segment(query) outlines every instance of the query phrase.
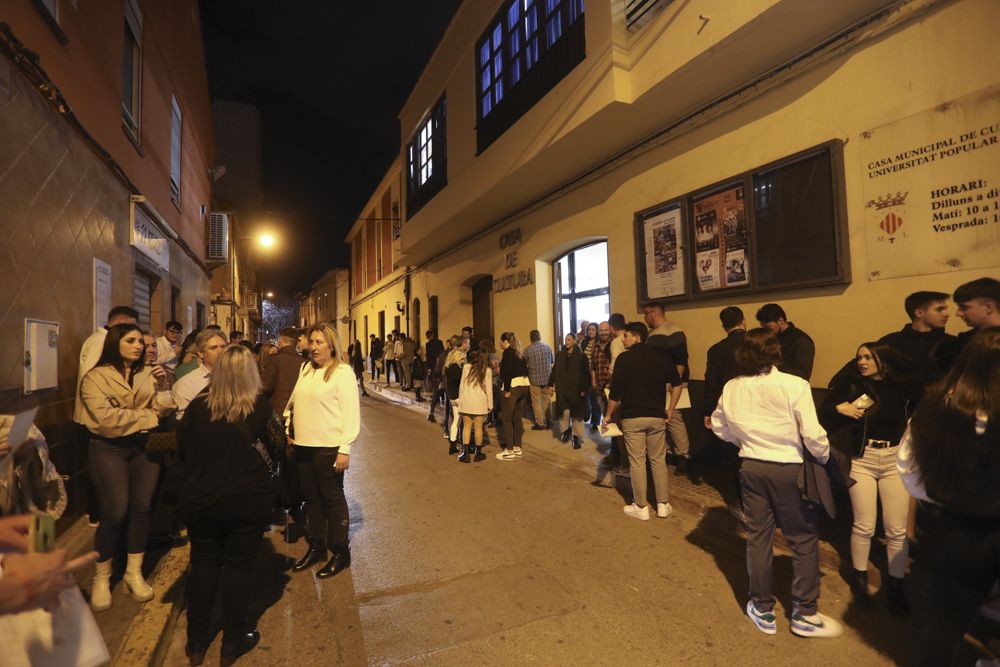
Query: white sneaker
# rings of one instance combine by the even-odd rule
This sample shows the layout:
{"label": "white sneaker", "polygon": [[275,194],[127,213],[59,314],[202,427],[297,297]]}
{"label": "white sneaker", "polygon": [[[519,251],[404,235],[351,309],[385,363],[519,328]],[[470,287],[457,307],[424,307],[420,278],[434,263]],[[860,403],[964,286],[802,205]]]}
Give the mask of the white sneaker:
{"label": "white sneaker", "polygon": [[640,520],[647,521],[650,519],[649,506],[641,507],[637,506],[634,502],[630,505],[623,506],[623,512],[627,515]]}
{"label": "white sneaker", "polygon": [[747,603],[746,611],[749,618],[760,631],[765,634],[772,635],[776,634],[777,630],[776,615],[772,612],[761,612],[757,610],[752,600]]}
{"label": "white sneaker", "polygon": [[514,456],[518,458],[521,458],[523,453],[521,447],[514,447],[513,452]]}
{"label": "white sneaker", "polygon": [[791,631],[798,636],[817,638],[827,638],[838,637],[843,634],[843,628],[839,622],[828,616],[818,613],[806,616],[794,611],[791,620]]}
{"label": "white sneaker", "polygon": [[503,449],[495,455],[495,459],[506,461],[515,460],[516,456],[514,452],[508,449]]}
{"label": "white sneaker", "polygon": [[662,518],[667,518],[673,513],[673,509],[669,502],[664,503],[657,503],[657,517]]}

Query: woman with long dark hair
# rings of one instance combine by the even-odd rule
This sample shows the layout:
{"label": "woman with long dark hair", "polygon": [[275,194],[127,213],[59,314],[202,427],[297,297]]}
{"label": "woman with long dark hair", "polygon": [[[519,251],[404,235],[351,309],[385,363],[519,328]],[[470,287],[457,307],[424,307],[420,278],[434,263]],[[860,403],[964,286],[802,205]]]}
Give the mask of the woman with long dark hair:
{"label": "woman with long dark hair", "polygon": [[253,649],[261,635],[248,624],[247,612],[252,588],[252,570],[274,502],[272,474],[284,456],[285,431],[268,399],[260,393],[261,383],[254,355],[240,345],[228,345],[213,368],[210,386],[188,405],[178,432],[179,453],[184,470],[178,508],[186,520],[191,541],[191,572],[187,587],[187,653],[193,666],[202,663],[209,642],[210,616],[218,588],[222,594],[222,657],[234,657]]}
{"label": "woman with long dark hair", "polygon": [[349,512],[344,490],[344,476],[350,465],[352,446],[360,432],[360,399],[355,375],[343,357],[337,333],[330,324],[320,323],[309,328],[307,333],[310,361],[303,366],[285,412],[293,435],[294,453],[305,503],[309,548],[302,558],[293,565],[293,571],[302,571],[321,561],[330,549],[333,557],[316,573],[319,578],[333,577],[351,564],[349,542]]}
{"label": "woman with long dark hair", "polygon": [[837,375],[819,411],[820,422],[830,434],[831,444],[851,455],[850,477],[856,482],[849,489],[854,518],[850,545],[853,568],[850,583],[855,601],[864,606],[870,606],[871,600],[868,594],[868,568],[871,540],[874,535],[880,500],[885,534],[889,575],[886,589],[890,613],[902,617],[909,616],[909,606],[903,590],[908,550],[906,531],[910,500],[897,471],[896,462],[899,442],[907,423],[910,401],[905,385],[897,381],[891,361],[893,352],[885,343],[867,342],[857,348],[855,369]]}
{"label": "woman with long dark hair", "polygon": [[112,603],[110,584],[112,559],[118,547],[122,525],[128,516],[126,536],[127,566],[123,581],[135,600],[145,602],[153,599],[154,591],[143,578],[142,565],[148,536],[151,504],[160,473],[160,466],[149,458],[145,450],[147,435],[176,406],[166,383],[166,373],[160,365],[144,367],[144,344],[141,330],[133,323],[110,326],[98,364],[85,375],[81,384],[82,423],[90,432],[89,455],[89,472],[98,497],[102,517],[95,536],[95,547],[99,554],[91,594],[91,606],[97,611],[108,609]]}
{"label": "woman with long dark hair", "polygon": [[960,640],[1000,575],[1000,401],[1000,326],[980,330],[970,340],[944,379],[927,389],[900,443],[897,465],[905,487],[917,499],[935,503],[941,507],[932,542],[930,603],[916,656],[919,665],[951,665]]}
{"label": "woman with long dark hair", "polygon": [[528,402],[530,384],[527,365],[523,358],[521,345],[516,335],[512,332],[503,332],[501,336],[502,354],[500,364],[500,373],[502,382],[501,419],[504,436],[503,448],[495,457],[500,460],[514,460],[522,456],[523,418],[524,405]]}
{"label": "woman with long dark hair", "polygon": [[481,452],[483,444],[484,419],[493,406],[493,375],[490,367],[488,354],[481,350],[473,356],[473,361],[463,367],[459,389],[458,408],[463,420],[462,453],[458,458],[459,462],[467,463],[473,459],[480,461],[486,458]]}

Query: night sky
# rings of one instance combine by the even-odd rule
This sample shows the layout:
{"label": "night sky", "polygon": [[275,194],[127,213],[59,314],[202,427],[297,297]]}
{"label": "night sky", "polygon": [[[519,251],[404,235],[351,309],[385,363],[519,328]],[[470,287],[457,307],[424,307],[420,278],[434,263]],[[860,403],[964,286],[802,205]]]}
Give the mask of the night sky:
{"label": "night sky", "polygon": [[202,0],[201,7],[207,65],[212,98],[254,104],[261,112],[263,208],[271,213],[283,238],[281,254],[265,266],[267,283],[285,297],[310,285],[331,267],[349,265],[349,251],[343,239],[400,148],[398,113],[462,0],[366,0],[357,3],[338,0]]}

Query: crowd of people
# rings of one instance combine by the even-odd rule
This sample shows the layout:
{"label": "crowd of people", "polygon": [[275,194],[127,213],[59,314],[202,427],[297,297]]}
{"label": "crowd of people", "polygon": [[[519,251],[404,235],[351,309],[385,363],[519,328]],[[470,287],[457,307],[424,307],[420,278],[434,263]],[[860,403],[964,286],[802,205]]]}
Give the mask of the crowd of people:
{"label": "crowd of people", "polygon": [[[223,598],[222,656],[231,658],[251,650],[261,638],[248,617],[253,562],[277,509],[296,513],[304,521],[308,547],[290,569],[333,578],[351,565],[348,505],[343,482],[360,429],[366,366],[373,382],[396,383],[429,405],[428,421],[441,422],[449,453],[462,463],[484,462],[488,425],[496,426],[497,461],[523,461],[525,421],[580,449],[588,427],[612,442],[603,465],[631,479],[632,499],[622,510],[628,517],[648,521],[654,512],[647,487],[647,467],[651,472],[656,517],[670,517],[668,460],[679,474],[690,473],[687,337],[656,302],[643,307],[644,322],[628,322],[620,312],[567,334],[556,352],[533,330],[525,347],[514,331],[502,332],[498,350],[488,338],[477,340],[470,327],[443,341],[429,330],[424,345],[399,331],[368,341],[368,356],[357,339],[344,349],[330,324],[281,331],[275,345],[257,344],[212,326],[181,339],[182,325],[171,320],[160,337],[139,328],[135,310],[120,305],[83,345],[74,418],[89,438],[89,473],[97,504],[91,510],[96,552],[68,562],[65,553],[27,554],[24,515],[0,519],[0,613],[42,606],[71,584],[72,573],[95,563],[89,598],[95,612],[111,607],[113,559],[124,552],[124,588],[140,603],[154,598],[142,567],[154,516],[167,507],[164,532],[191,540],[187,653],[193,666],[202,663],[212,635],[210,613],[217,594]],[[836,373],[818,407],[809,384],[816,346],[776,303],[757,310],[758,328],[748,329],[742,309],[732,305],[719,312],[725,337],[708,349],[700,426],[739,449],[740,514],[747,532],[748,618],[766,635],[777,631],[771,569],[775,528],[779,526],[795,560],[790,631],[804,637],[837,637],[841,624],[819,611],[818,523],[833,483],[848,487],[853,515],[849,581],[857,605],[873,605],[867,578],[879,507],[886,538],[888,612],[907,617],[911,605],[904,585],[916,512],[933,513],[935,529],[924,537],[933,583],[917,661],[929,665],[949,664],[956,645],[996,586],[1000,559],[1000,402],[1000,282],[986,277],[962,285],[952,294],[922,290],[905,298],[909,324],[874,341],[858,341],[855,357]],[[950,298],[969,329],[955,337],[945,333]]]}

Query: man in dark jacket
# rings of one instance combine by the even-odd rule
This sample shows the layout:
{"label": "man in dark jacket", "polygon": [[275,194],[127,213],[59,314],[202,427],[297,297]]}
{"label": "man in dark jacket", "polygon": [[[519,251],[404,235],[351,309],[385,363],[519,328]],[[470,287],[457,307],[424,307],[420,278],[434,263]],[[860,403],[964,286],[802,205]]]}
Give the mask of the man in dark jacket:
{"label": "man in dark jacket", "polygon": [[900,330],[884,336],[878,340],[889,345],[896,354],[893,360],[895,368],[912,387],[914,396],[920,396],[926,387],[940,379],[946,373],[950,360],[957,356],[958,344],[956,337],[945,332],[945,326],[949,318],[947,301],[950,295],[942,292],[928,291],[918,291],[908,296],[904,302],[905,311],[912,321]]}
{"label": "man in dark jacket", "polygon": [[277,352],[265,358],[263,365],[262,380],[262,393],[270,399],[272,405],[280,417],[283,413],[297,381],[301,367],[304,362],[301,355],[295,350],[298,337],[298,330],[294,328],[287,328],[280,332]]}
{"label": "man in dark jacket", "polygon": [[370,334],[369,355],[370,361],[372,382],[378,382],[380,375],[380,370],[378,365],[382,358],[383,346],[382,340],[374,334]]}
{"label": "man in dark jacket", "polygon": [[441,340],[437,338],[436,331],[429,329],[426,333],[427,341],[425,345],[425,356],[426,366],[429,372],[433,372],[437,363],[438,356],[444,352],[444,344]]}
{"label": "man in dark jacket", "polygon": [[746,332],[746,325],[744,315],[741,309],[735,306],[730,306],[723,309],[719,316],[724,330],[727,334],[726,338],[711,346],[708,351],[704,385],[703,412],[705,428],[711,430],[711,416],[715,409],[726,382],[738,375],[735,353]]}
{"label": "man in dark jacket", "polygon": [[779,370],[802,378],[808,381],[812,372],[815,354],[815,345],[810,336],[787,320],[785,312],[778,304],[770,303],[760,308],[757,312],[756,317],[761,326],[769,329],[777,334],[781,347],[782,360]]}

